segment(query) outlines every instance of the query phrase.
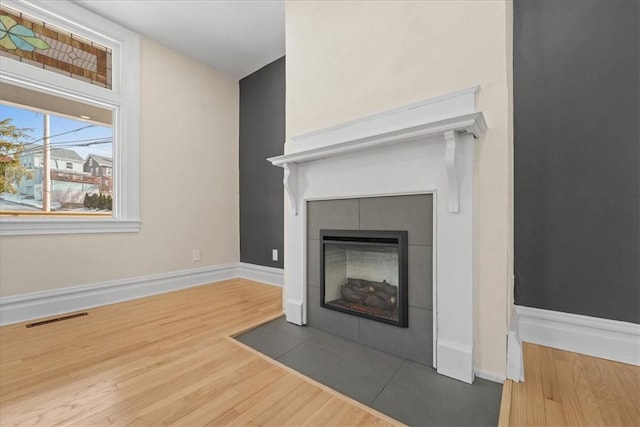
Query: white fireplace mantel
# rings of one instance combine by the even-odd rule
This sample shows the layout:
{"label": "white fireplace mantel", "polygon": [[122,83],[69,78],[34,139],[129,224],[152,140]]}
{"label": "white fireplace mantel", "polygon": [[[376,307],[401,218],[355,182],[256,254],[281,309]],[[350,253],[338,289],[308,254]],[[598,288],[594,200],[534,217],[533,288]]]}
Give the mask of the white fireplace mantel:
{"label": "white fireplace mantel", "polygon": [[[464,113],[434,120],[434,109],[440,110],[436,118],[447,114],[442,110],[459,107],[459,99],[471,96],[473,102],[475,93],[479,90],[477,86],[433,99],[406,106],[333,127],[291,138],[291,142],[284,144],[287,154],[267,159],[271,163],[284,169],[284,186],[292,215],[298,215],[298,206],[296,200],[298,164],[342,155],[398,143],[420,139],[428,142],[432,136],[444,136],[446,143],[446,166],[449,191],[448,210],[453,213],[459,211],[459,195],[455,162],[456,156],[457,134],[469,134],[477,138],[486,131],[487,125],[481,112]],[[424,119],[422,123],[416,124],[419,115]],[[385,124],[387,128],[385,132],[380,131]]]}
{"label": "white fireplace mantel", "polygon": [[284,185],[290,209],[286,212],[285,261],[285,313],[288,321],[301,325],[306,324],[307,307],[306,264],[306,202],[312,200],[355,198],[409,194],[432,194],[434,202],[433,282],[434,286],[434,364],[439,373],[468,382],[473,382],[473,141],[484,133],[487,128],[483,114],[475,109],[476,96],[480,89],[476,86],[292,138],[285,145],[285,154],[268,159],[273,165],[284,168]]}

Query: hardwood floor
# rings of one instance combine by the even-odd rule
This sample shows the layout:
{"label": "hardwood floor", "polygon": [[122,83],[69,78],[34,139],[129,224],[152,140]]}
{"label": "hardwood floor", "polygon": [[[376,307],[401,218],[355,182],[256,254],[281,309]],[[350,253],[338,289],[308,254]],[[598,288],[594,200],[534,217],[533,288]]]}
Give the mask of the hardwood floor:
{"label": "hardwood floor", "polygon": [[399,423],[292,371],[264,357],[228,337],[281,315],[281,289],[238,279],[88,310],[90,315],[31,328],[18,324],[0,328],[0,425],[166,425],[170,424],[187,426],[208,425],[390,425]]}
{"label": "hardwood floor", "polygon": [[500,425],[521,426],[640,426],[640,367],[633,366],[532,344],[524,343],[525,383],[506,383],[504,389]]}
{"label": "hardwood floor", "polygon": [[[30,328],[18,324],[0,328],[0,425],[185,425],[400,425],[396,421],[309,379],[228,337],[281,315],[281,289],[238,279],[88,310],[90,315]],[[640,426],[640,368],[530,344],[524,344],[526,383],[505,383],[500,424],[515,426],[554,426],[575,425]]]}

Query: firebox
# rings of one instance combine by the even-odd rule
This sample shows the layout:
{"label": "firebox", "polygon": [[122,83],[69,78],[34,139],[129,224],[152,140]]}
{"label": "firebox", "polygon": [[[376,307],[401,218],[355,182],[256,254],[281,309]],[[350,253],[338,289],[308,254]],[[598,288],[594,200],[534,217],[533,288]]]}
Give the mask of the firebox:
{"label": "firebox", "polygon": [[407,231],[324,230],[320,230],[321,249],[320,254],[320,302],[322,307],[343,312],[405,328],[408,326]]}

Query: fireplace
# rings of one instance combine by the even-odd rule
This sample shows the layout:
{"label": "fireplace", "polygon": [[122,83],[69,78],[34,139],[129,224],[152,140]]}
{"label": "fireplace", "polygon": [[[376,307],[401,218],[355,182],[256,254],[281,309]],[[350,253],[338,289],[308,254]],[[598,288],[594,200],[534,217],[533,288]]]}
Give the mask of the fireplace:
{"label": "fireplace", "polygon": [[[288,207],[286,211],[284,309],[287,321],[300,325],[308,324],[309,317],[325,320],[322,312],[329,312],[351,327],[342,329],[342,335],[356,336],[391,346],[398,336],[407,335],[406,345],[410,346],[415,341],[408,332],[413,330],[425,332],[430,328],[428,321],[420,319],[413,305],[415,300],[412,286],[409,304],[409,328],[396,328],[387,324],[321,307],[315,286],[315,264],[307,262],[308,251],[317,250],[315,228],[310,235],[308,208],[312,202],[335,200],[334,204],[349,209],[364,201],[376,198],[433,194],[433,258],[432,341],[428,351],[433,353],[432,363],[440,373],[469,383],[473,381],[474,347],[474,141],[488,129],[482,112],[475,109],[480,88],[476,86],[335,125],[300,135],[290,135],[285,144],[285,154],[268,160],[284,169],[284,188]],[[386,220],[374,227],[364,218],[359,225],[352,220],[347,223],[342,211],[331,210],[321,229],[362,229],[409,230],[409,252],[412,247],[412,229],[399,225],[388,225]],[[403,210],[385,218],[394,219],[411,211]],[[375,338],[389,329],[393,331],[383,340]],[[354,215],[366,215],[370,210],[354,210]],[[410,258],[408,268],[416,268]]]}
{"label": "fireplace", "polygon": [[407,231],[324,230],[320,230],[321,249],[320,254],[320,303],[322,307],[405,328],[408,326]]}

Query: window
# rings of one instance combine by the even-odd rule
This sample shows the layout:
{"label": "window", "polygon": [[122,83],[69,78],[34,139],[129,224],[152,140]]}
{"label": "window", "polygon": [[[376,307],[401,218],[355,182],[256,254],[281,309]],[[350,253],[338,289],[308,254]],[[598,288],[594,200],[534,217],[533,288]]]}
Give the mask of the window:
{"label": "window", "polygon": [[[137,231],[139,227],[139,181],[138,102],[139,39],[137,35],[70,2],[42,2],[38,5],[12,0],[4,0],[0,9],[0,21],[5,28],[0,34],[0,122],[5,128],[12,125],[15,146],[11,152],[0,152],[3,189],[0,187],[0,235],[14,235]],[[93,164],[97,169],[105,162],[113,165],[113,179],[105,183],[93,171]],[[91,202],[93,198],[111,201],[97,206]]]}
{"label": "window", "polygon": [[0,6],[0,15],[4,28],[7,33],[0,42],[5,56],[21,62],[26,62],[32,65],[102,87],[112,88],[112,50],[94,41],[83,38],[72,32],[68,32],[49,23],[38,20],[18,10],[7,8]]}
{"label": "window", "polygon": [[[37,212],[60,214],[111,214],[111,208],[97,209],[87,203],[91,196],[105,192],[112,198],[112,187],[101,188],[97,179],[76,166],[84,163],[92,154],[100,153],[111,160],[113,150],[112,121],[112,111],[60,98],[46,97],[35,91],[0,83],[1,94],[0,120],[5,128],[12,126],[22,135],[19,139],[25,143],[18,145],[14,153],[26,163],[33,157],[43,158],[43,153],[49,152],[49,163],[33,169],[10,167],[5,169],[5,179],[2,185],[4,191],[0,195],[0,212],[18,215],[26,211],[30,214]],[[74,115],[79,112],[85,113],[82,120]]]}

